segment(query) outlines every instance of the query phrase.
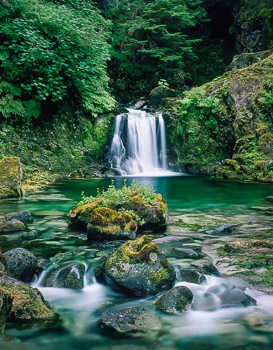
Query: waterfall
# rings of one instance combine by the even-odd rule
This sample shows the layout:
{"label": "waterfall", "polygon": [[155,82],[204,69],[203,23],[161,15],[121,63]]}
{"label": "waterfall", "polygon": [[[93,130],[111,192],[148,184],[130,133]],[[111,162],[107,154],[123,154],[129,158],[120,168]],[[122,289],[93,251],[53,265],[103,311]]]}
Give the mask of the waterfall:
{"label": "waterfall", "polygon": [[164,119],[160,113],[156,114],[151,114],[141,110],[128,109],[128,113],[117,115],[115,119],[115,128],[110,150],[110,160],[111,168],[116,171],[121,175],[160,175],[169,174],[167,160]]}

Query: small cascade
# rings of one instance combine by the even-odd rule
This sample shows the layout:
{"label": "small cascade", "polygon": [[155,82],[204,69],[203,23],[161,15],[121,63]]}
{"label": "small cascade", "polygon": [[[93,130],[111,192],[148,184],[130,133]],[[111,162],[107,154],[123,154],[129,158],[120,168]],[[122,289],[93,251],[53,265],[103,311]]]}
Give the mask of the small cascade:
{"label": "small cascade", "polygon": [[128,109],[128,113],[121,114],[116,116],[114,133],[110,150],[110,160],[111,168],[116,171],[121,175],[149,175],[147,176],[168,175],[172,173],[168,169],[165,134],[165,126],[162,114],[151,114],[141,110]]}

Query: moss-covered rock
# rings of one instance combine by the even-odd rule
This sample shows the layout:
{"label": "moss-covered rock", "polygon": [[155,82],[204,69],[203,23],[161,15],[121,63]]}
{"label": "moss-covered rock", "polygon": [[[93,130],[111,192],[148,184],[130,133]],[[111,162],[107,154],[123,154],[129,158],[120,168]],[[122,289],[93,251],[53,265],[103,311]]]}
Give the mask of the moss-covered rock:
{"label": "moss-covered rock", "polygon": [[129,295],[140,296],[153,295],[170,288],[173,286],[175,279],[175,272],[173,268],[159,249],[147,236],[143,236],[135,241],[130,241],[118,248],[105,262],[103,268],[103,273],[105,282],[117,290],[125,293]]}
{"label": "moss-covered rock", "polygon": [[55,313],[45,301],[41,293],[36,289],[29,286],[29,285],[14,279],[5,277],[7,278],[0,278],[0,287],[4,294],[11,298],[12,302],[11,309],[9,314],[8,319],[12,321],[31,321],[52,319],[55,317]]}
{"label": "moss-covered rock", "polygon": [[2,198],[19,197],[22,193],[21,189],[23,173],[22,170],[22,166],[19,158],[15,157],[5,157],[0,162],[0,199]]}
{"label": "moss-covered rock", "polygon": [[88,240],[96,240],[111,239],[109,240],[118,239],[133,239],[136,237],[137,225],[135,218],[131,215],[127,213],[119,213],[116,211],[109,208],[101,207],[93,210],[90,220],[89,224],[87,226],[87,234]]}
{"label": "moss-covered rock", "polygon": [[84,278],[85,268],[83,264],[77,263],[71,263],[63,266],[58,266],[53,269],[47,274],[44,285],[47,287],[63,288],[80,289],[84,288]]}
{"label": "moss-covered rock", "polygon": [[171,289],[165,293],[156,301],[155,305],[156,309],[167,313],[176,314],[182,313],[187,311],[191,306],[192,301],[193,299],[193,295],[190,289],[186,287],[182,286],[180,286]]}
{"label": "moss-covered rock", "polygon": [[0,234],[7,234],[9,233],[21,231],[25,229],[25,224],[20,221],[16,219],[8,217],[2,216],[0,216]]}
{"label": "moss-covered rock", "polygon": [[4,289],[0,286],[0,336],[4,333],[5,325],[7,319],[11,311],[12,299],[9,295],[6,294]]}

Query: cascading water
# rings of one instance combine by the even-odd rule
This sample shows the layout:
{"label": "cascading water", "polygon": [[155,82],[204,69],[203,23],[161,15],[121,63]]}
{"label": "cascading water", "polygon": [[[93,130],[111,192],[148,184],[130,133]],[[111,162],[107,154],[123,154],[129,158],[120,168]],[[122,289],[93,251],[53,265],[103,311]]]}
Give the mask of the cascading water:
{"label": "cascading water", "polygon": [[151,114],[141,110],[128,109],[128,113],[121,114],[116,116],[114,133],[110,150],[110,160],[111,168],[116,171],[121,175],[169,175],[173,173],[168,170],[165,135],[165,127],[164,120],[161,114]]}

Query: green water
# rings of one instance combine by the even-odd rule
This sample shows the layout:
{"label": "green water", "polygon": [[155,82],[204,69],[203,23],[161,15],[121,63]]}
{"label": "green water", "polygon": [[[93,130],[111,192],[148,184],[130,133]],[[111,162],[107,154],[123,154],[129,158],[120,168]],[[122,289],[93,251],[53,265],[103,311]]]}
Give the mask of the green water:
{"label": "green water", "polygon": [[[158,314],[162,323],[162,330],[157,334],[150,334],[146,336],[113,338],[105,335],[96,325],[97,319],[103,311],[113,308],[121,308],[130,305],[143,306],[153,310],[156,297],[140,299],[129,298],[114,292],[109,288],[94,282],[93,269],[99,261],[99,257],[113,249],[113,243],[87,243],[85,234],[81,232],[71,232],[66,225],[66,215],[81,197],[82,190],[87,195],[95,195],[98,187],[106,189],[110,184],[112,179],[93,179],[91,180],[62,180],[43,190],[21,199],[0,200],[0,215],[9,212],[30,209],[35,222],[29,227],[38,230],[38,237],[31,241],[24,240],[21,233],[0,236],[0,244],[3,251],[18,247],[23,247],[31,251],[39,258],[52,259],[54,255],[60,252],[66,253],[62,262],[73,261],[81,261],[86,265],[87,271],[86,276],[87,284],[83,291],[52,288],[40,288],[46,299],[50,301],[60,316],[60,321],[50,325],[41,323],[25,325],[8,324],[6,331],[19,346],[25,344],[28,350],[33,345],[40,349],[92,350],[97,349],[166,349],[226,349],[231,348],[242,349],[251,345],[258,349],[271,349],[273,344],[273,334],[269,332],[255,332],[244,325],[244,315],[255,311],[255,307],[222,309],[211,312],[192,311],[182,316],[173,316]],[[180,176],[181,177],[137,178],[138,182],[153,185],[156,191],[162,193],[168,204],[170,215],[201,212],[231,216],[240,214],[257,215],[252,206],[268,206],[265,196],[273,196],[273,185],[214,181],[206,177]],[[273,314],[273,297],[255,294],[255,290],[250,292],[258,299],[258,310],[266,310]],[[206,286],[191,286],[194,294],[206,293]],[[208,286],[222,285],[224,279],[210,279]],[[115,178],[116,188],[123,185],[124,178]],[[173,258],[169,260],[175,265],[183,265],[183,261]],[[127,178],[129,184],[133,179]]]}

